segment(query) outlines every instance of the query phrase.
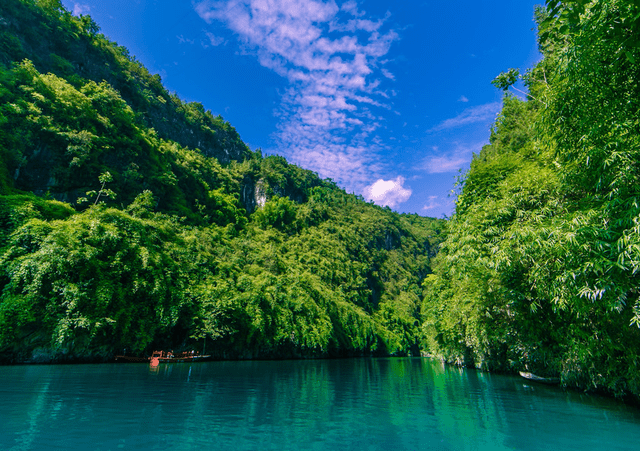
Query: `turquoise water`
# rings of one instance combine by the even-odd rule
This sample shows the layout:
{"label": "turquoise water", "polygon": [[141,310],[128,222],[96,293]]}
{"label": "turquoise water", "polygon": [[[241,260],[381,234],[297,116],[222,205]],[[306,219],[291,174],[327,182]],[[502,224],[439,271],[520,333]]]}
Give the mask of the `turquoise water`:
{"label": "turquoise water", "polygon": [[554,387],[534,385],[516,377],[487,374],[447,367],[426,358],[299,361],[210,362],[163,365],[154,370],[145,364],[66,365],[0,367],[0,450],[313,450],[627,450],[640,448],[640,410],[611,400],[566,392]]}

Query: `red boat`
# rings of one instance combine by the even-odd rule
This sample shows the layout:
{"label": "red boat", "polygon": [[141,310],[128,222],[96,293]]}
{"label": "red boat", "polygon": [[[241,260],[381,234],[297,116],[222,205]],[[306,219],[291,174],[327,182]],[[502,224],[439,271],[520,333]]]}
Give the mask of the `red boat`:
{"label": "red boat", "polygon": [[120,355],[115,356],[115,360],[119,362],[149,362],[152,366],[156,366],[160,363],[170,363],[193,362],[199,361],[212,357],[209,355],[201,355],[195,351],[191,351],[174,354],[172,351],[167,352],[161,351],[154,351],[150,357],[140,357]]}
{"label": "red boat", "polygon": [[194,362],[209,358],[212,356],[208,355],[200,355],[194,351],[186,352],[175,354],[171,351],[167,352],[161,351],[154,351],[151,357],[149,357],[149,361],[151,366],[156,366],[160,363],[173,363],[190,362]]}

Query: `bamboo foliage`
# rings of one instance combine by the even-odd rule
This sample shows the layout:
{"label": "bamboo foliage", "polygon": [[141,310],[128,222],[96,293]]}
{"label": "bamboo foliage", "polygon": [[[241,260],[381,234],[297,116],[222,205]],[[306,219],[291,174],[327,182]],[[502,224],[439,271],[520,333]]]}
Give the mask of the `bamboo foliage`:
{"label": "bamboo foliage", "polygon": [[[450,360],[483,367],[531,371],[561,377],[564,384],[622,395],[639,393],[640,330],[638,280],[638,163],[639,159],[638,74],[637,4],[623,1],[553,2],[536,12],[540,26],[540,46],[545,58],[524,77],[531,94],[525,103],[506,94],[503,110],[492,132],[491,143],[475,156],[465,179],[434,276],[426,280],[424,338],[437,354]],[[498,77],[494,84],[507,91],[519,73],[515,69]]]}

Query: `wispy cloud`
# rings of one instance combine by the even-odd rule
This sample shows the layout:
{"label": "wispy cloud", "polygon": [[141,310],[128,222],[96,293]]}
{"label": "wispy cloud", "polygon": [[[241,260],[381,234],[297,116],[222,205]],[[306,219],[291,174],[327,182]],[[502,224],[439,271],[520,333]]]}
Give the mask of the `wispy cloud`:
{"label": "wispy cloud", "polygon": [[437,202],[438,196],[429,196],[429,203],[423,206],[422,210],[427,211],[441,206],[441,204]]}
{"label": "wispy cloud", "polygon": [[208,43],[202,42],[203,46],[206,48],[210,45],[215,47],[221,45],[225,43],[225,39],[223,37],[217,36],[209,31],[205,31],[205,33],[208,39]]}
{"label": "wispy cloud", "polygon": [[179,35],[175,37],[177,38],[179,43],[183,44],[185,43],[190,44],[194,44],[196,40],[185,38],[184,35]]}
{"label": "wispy cloud", "polygon": [[429,132],[435,132],[481,122],[493,121],[500,110],[502,105],[500,101],[487,104],[481,105],[465,109],[462,113],[455,117],[444,121],[429,130]]}
{"label": "wispy cloud", "polygon": [[78,16],[88,14],[90,11],[90,6],[86,4],[74,3],[73,12],[71,13],[75,16]]}
{"label": "wispy cloud", "polygon": [[466,96],[462,95],[461,96],[458,100],[460,102],[466,103],[470,101],[469,100]]}
{"label": "wispy cloud", "polygon": [[385,30],[385,18],[373,20],[358,8],[358,3],[352,0],[339,4],[332,0],[206,0],[195,3],[196,12],[207,22],[220,21],[238,36],[246,51],[256,56],[261,65],[276,72],[288,81],[288,88],[283,92],[281,105],[276,111],[280,122],[273,137],[279,151],[292,161],[317,172],[323,177],[331,177],[349,190],[359,191],[380,173],[382,165],[379,153],[385,146],[375,135],[383,120],[375,113],[378,108],[390,108],[387,104],[389,96],[380,86],[384,81],[393,80],[394,75],[384,67],[384,58],[398,35],[392,30]]}
{"label": "wispy cloud", "polygon": [[423,169],[432,174],[443,173],[456,172],[468,164],[471,160],[474,152],[479,152],[486,143],[486,140],[480,141],[471,141],[464,143],[459,142],[453,143],[452,149],[446,151],[442,151],[437,147],[433,149],[436,153],[424,159],[422,166]]}
{"label": "wispy cloud", "polygon": [[372,201],[377,204],[394,208],[398,204],[407,201],[412,194],[412,190],[404,187],[405,179],[400,176],[393,180],[386,180],[380,179],[364,189],[364,196],[368,201]]}
{"label": "wispy cloud", "polygon": [[425,169],[430,173],[439,173],[456,172],[467,163],[471,160],[463,156],[454,154],[455,155],[447,155],[431,157],[428,158],[425,165]]}

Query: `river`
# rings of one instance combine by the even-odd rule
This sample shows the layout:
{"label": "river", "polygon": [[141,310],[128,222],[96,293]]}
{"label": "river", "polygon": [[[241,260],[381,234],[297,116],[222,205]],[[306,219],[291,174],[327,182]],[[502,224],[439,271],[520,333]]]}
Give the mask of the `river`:
{"label": "river", "polygon": [[234,361],[173,364],[152,368],[147,364],[41,365],[0,367],[0,450],[236,450],[444,450],[628,450],[638,446],[640,435],[640,410],[610,399],[565,391],[560,388],[534,384],[513,376],[488,374],[446,366],[437,361],[420,358],[286,361]]}

